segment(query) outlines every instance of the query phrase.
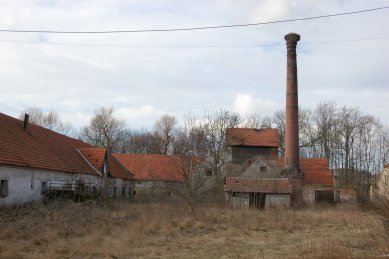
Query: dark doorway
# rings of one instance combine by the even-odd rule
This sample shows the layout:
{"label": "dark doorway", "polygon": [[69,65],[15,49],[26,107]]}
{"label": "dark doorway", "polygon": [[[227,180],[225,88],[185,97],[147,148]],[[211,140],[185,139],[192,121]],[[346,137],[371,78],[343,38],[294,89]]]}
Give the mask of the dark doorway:
{"label": "dark doorway", "polygon": [[263,209],[265,205],[265,193],[250,193],[249,203],[249,207],[252,208]]}
{"label": "dark doorway", "polygon": [[326,203],[333,204],[335,203],[334,196],[334,191],[332,190],[315,190],[315,202],[316,204],[321,203]]}

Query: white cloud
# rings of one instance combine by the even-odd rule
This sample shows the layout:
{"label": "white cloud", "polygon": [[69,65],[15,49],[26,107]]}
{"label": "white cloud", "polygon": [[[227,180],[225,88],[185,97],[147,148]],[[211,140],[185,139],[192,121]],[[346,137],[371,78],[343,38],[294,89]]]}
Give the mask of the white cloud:
{"label": "white cloud", "polygon": [[[0,41],[0,111],[15,116],[28,106],[38,106],[45,110],[55,110],[76,127],[86,125],[96,108],[114,106],[117,110],[117,115],[125,119],[129,127],[151,126],[162,111],[178,116],[189,112],[200,113],[205,110],[230,109],[243,113],[258,112],[268,113],[276,109],[282,109],[285,95],[286,46],[246,48],[141,48],[41,45]],[[363,1],[356,0],[342,1],[295,0],[265,1],[206,0],[192,1],[165,0],[157,1],[123,1],[117,0],[81,1],[61,0],[39,1],[0,1],[0,28],[29,29],[90,30],[169,28],[229,24],[313,16],[317,15],[370,8],[382,5],[381,0]],[[341,105],[360,106],[361,110],[380,117],[388,123],[389,118],[383,114],[383,110],[388,110],[387,97],[389,93],[387,66],[389,53],[386,49],[386,41],[320,45],[298,45],[299,98],[301,107],[311,107],[320,101],[333,100]],[[245,45],[267,43],[284,43],[283,36],[292,31],[300,33],[303,42],[379,37],[387,36],[387,28],[380,25],[389,23],[387,10],[376,12],[310,21],[295,22],[253,27],[202,31],[103,35],[49,35],[34,33],[22,34],[0,33],[0,40],[5,39],[81,43],[143,45]],[[365,89],[377,94],[372,97],[366,97]],[[347,98],[341,93],[348,93]]]}
{"label": "white cloud", "polygon": [[233,105],[233,109],[234,111],[239,113],[242,115],[251,114],[249,113],[269,114],[273,112],[278,108],[277,104],[271,101],[267,100],[263,100],[259,98],[254,98],[249,94],[240,94],[240,93],[236,95]]}
{"label": "white cloud", "polygon": [[150,128],[159,117],[164,114],[164,112],[151,105],[147,104],[148,105],[143,105],[139,107],[122,107],[115,110],[115,115],[120,119],[124,120],[129,127],[134,128],[138,128],[143,127]]}

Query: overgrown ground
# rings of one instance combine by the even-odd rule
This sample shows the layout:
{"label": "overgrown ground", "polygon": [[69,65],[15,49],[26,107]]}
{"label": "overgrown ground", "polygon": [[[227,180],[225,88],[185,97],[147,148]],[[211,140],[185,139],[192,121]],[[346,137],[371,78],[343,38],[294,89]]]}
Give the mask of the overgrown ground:
{"label": "overgrown ground", "polygon": [[383,225],[381,216],[377,215],[370,211],[363,211],[356,208],[318,208],[298,210],[244,211],[232,211],[216,205],[200,205],[192,216],[185,207],[178,204],[166,203],[135,203],[110,201],[110,202],[89,202],[85,203],[57,202],[44,206],[31,206],[23,208],[0,209],[0,258],[187,258],[354,258],[389,257],[389,234]]}

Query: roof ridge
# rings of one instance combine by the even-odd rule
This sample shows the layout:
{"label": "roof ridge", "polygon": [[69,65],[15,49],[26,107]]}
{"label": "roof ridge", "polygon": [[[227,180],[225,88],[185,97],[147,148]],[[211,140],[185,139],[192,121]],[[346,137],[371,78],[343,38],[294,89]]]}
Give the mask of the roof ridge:
{"label": "roof ridge", "polygon": [[115,155],[124,156],[153,156],[168,157],[179,157],[176,155],[172,155],[156,154],[130,154],[116,153],[112,153],[112,155],[117,156]]}
{"label": "roof ridge", "polygon": [[236,127],[232,128],[227,128],[227,130],[234,129],[253,130],[277,130],[278,132],[278,128],[256,128],[240,127]]}

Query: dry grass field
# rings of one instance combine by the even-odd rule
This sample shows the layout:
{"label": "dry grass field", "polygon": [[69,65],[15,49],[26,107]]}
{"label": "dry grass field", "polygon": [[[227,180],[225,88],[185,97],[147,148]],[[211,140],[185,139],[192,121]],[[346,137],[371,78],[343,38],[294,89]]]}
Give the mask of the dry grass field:
{"label": "dry grass field", "polygon": [[41,205],[18,208],[0,209],[0,258],[7,258],[366,258],[389,257],[389,234],[383,224],[382,217],[370,211],[364,211],[353,208],[315,208],[298,210],[240,211],[232,211],[216,205],[200,205],[192,215],[183,205],[171,203],[132,203],[121,201],[98,202],[92,201],[85,203],[55,202],[45,206]]}

